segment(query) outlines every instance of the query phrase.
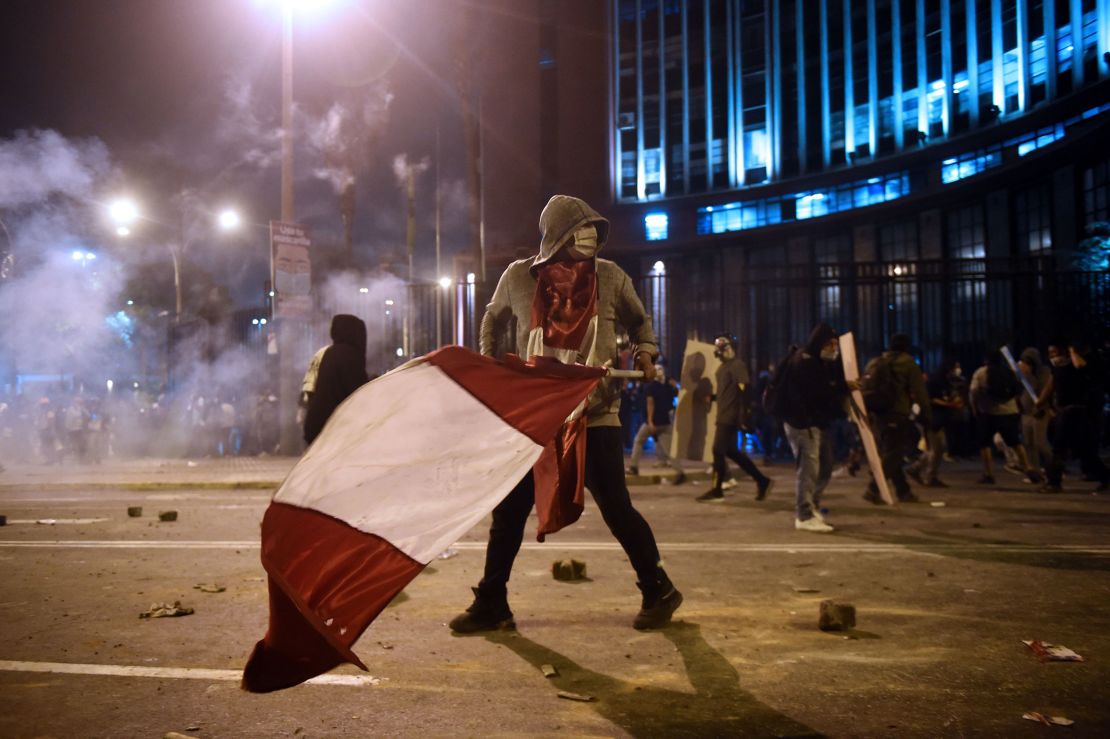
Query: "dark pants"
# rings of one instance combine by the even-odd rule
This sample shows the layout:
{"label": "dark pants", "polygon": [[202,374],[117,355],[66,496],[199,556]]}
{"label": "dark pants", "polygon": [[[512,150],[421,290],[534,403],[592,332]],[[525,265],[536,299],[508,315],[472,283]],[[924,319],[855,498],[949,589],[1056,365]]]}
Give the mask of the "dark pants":
{"label": "dark pants", "polygon": [[[585,485],[590,491],[607,525],[628,556],[645,595],[658,593],[666,577],[661,568],[659,552],[650,526],[632,504],[625,481],[622,428],[617,427],[588,428],[585,461]],[[477,589],[482,599],[503,600],[507,598],[507,586],[514,560],[520,548],[527,519],[534,505],[534,475],[530,471],[493,511],[483,577]]]}
{"label": "dark pants", "polygon": [[731,424],[717,424],[712,450],[713,454],[713,489],[720,490],[723,482],[728,479],[727,459],[731,459],[745,472],[761,485],[765,483],[768,479],[745,453],[740,451],[737,443],[739,427]]}
{"label": "dark pants", "polygon": [[1081,406],[1071,406],[1062,408],[1056,420],[1056,432],[1053,442],[1053,453],[1050,461],[1046,467],[1047,481],[1050,485],[1057,486],[1061,484],[1065,463],[1070,455],[1079,458],[1081,470],[1084,475],[1100,482],[1110,482],[1110,472],[1099,456],[1098,442],[1101,411],[1097,409],[1093,412]]}
{"label": "dark pants", "polygon": [[[904,459],[915,448],[919,436],[916,425],[906,417],[898,416],[888,416],[877,420],[873,425],[882,466],[882,472],[893,484],[896,497],[903,500],[911,496],[912,492],[903,469]],[[878,484],[873,478],[868,488],[873,494],[878,495]]]}

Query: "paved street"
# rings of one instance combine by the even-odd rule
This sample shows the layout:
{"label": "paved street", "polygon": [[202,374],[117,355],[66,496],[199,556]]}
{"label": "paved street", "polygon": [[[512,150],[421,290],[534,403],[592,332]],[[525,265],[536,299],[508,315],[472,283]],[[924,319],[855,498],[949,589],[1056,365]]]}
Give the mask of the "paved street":
{"label": "paved street", "polygon": [[[768,501],[755,503],[752,484],[743,482],[719,504],[694,503],[705,482],[674,486],[646,481],[659,472],[646,461],[633,496],[658,536],[668,570],[687,598],[671,628],[637,633],[629,625],[639,603],[631,569],[591,503],[580,523],[540,544],[527,540],[509,587],[519,631],[454,638],[444,624],[468,603],[481,569],[486,523],[476,526],[446,559],[437,560],[387,609],[356,646],[371,672],[344,667],[315,683],[267,696],[239,691],[239,669],[268,622],[266,587],[258,557],[258,525],[272,488],[292,466],[292,459],[149,461],[56,471],[11,464],[0,477],[0,511],[9,521],[0,531],[0,737],[158,737],[171,730],[198,737],[521,736],[1044,736],[1105,736],[1110,730],[1106,686],[1110,677],[1110,497],[1089,495],[1090,484],[1069,480],[1066,495],[1043,496],[1004,472],[995,491],[973,486],[977,470],[965,462],[946,475],[956,486],[894,510],[861,501],[863,479],[836,476],[827,500],[835,535],[794,532],[790,466],[769,467],[778,485]],[[818,603],[829,597],[855,604],[858,629],[844,634],[817,630]],[[1063,644],[1087,658],[1084,663],[1042,662],[1020,641],[1025,638]],[[550,563],[568,556],[587,562],[587,581],[554,582]],[[139,619],[150,604],[177,601],[196,612],[180,618]],[[1051,728],[1021,718],[1029,710],[1076,721],[1070,729]],[[177,510],[177,522],[158,522],[159,511]],[[585,703],[560,697],[560,690],[594,699]],[[199,584],[218,584],[224,592],[201,592]],[[128,506],[142,506],[142,517],[128,518]],[[555,666],[559,675],[545,679],[543,665]]]}

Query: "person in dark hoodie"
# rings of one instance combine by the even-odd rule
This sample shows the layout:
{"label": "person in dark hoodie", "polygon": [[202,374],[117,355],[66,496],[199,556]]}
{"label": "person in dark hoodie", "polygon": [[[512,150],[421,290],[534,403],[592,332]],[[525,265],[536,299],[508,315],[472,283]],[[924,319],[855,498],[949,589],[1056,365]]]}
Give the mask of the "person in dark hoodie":
{"label": "person in dark hoodie", "polygon": [[[615,262],[597,257],[608,236],[609,222],[581,199],[557,194],[548,201],[540,216],[541,241],[538,256],[515,261],[503,272],[481,322],[479,345],[483,355],[498,356],[511,352],[525,358],[540,355],[591,366],[618,365],[618,329],[626,330],[632,342],[635,367],[652,378],[658,349],[651,321],[627,274]],[[631,625],[638,630],[661,628],[667,625],[684,598],[665,573],[656,541],[649,524],[634,507],[625,481],[623,440],[620,419],[620,381],[603,380],[587,401],[584,480],[608,527],[623,549],[636,574],[643,602]],[[508,584],[529,515],[535,504],[535,475],[530,471],[493,511],[482,579],[473,590],[475,597],[471,606],[448,623],[452,632],[465,634],[515,627],[508,601]],[[580,347],[553,349],[546,342],[547,333],[558,329],[539,313],[542,322],[534,325],[536,307],[549,292],[562,298],[552,278],[571,274],[596,282],[591,290],[596,307]],[[566,280],[577,296],[579,281]],[[573,314],[577,306],[571,305],[564,312]]]}
{"label": "person in dark hoodie", "polygon": [[822,322],[815,325],[804,347],[793,353],[784,368],[785,376],[780,392],[790,395],[783,409],[784,430],[796,458],[796,506],[795,529],[826,534],[835,529],[825,521],[820,509],[820,499],[831,478],[834,453],[831,426],[836,419],[845,415],[845,406],[849,392],[840,361],[837,334],[830,326]]}
{"label": "person in dark hoodie", "polygon": [[330,332],[333,343],[324,353],[320,361],[314,389],[309,400],[303,426],[305,443],[311,444],[320,433],[334,410],[350,395],[369,380],[365,367],[367,336],[366,327],[363,321],[352,315],[338,314],[333,317]]}
{"label": "person in dark hoodie", "polygon": [[[893,484],[895,494],[900,502],[920,502],[908,483],[903,466],[906,455],[915,447],[919,437],[916,427],[911,418],[913,405],[917,404],[920,410],[919,421],[927,428],[932,424],[932,408],[926,388],[922,371],[910,353],[911,339],[907,334],[899,333],[891,337],[888,351],[878,361],[890,362],[891,380],[894,385],[894,402],[892,407],[880,413],[872,414],[872,425],[875,432],[881,460],[882,472]],[[863,498],[876,505],[883,503],[874,476]]]}

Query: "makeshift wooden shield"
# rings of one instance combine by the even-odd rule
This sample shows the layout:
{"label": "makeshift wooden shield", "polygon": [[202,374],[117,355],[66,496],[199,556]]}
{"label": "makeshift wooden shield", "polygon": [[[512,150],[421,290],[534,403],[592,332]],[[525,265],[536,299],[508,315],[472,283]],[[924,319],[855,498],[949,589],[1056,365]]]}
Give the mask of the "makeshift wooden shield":
{"label": "makeshift wooden shield", "polygon": [[[877,442],[867,415],[862,394],[859,389],[851,391],[850,418],[857,426],[869,466],[877,483],[881,497],[888,505],[893,505],[894,501],[888,482],[882,470],[881,458],[878,449]],[[840,355],[843,365],[845,377],[849,382],[860,380],[860,371],[855,346],[853,333],[849,332],[839,336]]]}
{"label": "makeshift wooden shield", "polygon": [[714,345],[696,341],[687,341],[681,373],[679,380],[680,387],[675,414],[670,453],[673,458],[712,462],[712,432],[715,426],[716,406],[710,399],[716,392],[715,377],[721,361],[714,355]]}

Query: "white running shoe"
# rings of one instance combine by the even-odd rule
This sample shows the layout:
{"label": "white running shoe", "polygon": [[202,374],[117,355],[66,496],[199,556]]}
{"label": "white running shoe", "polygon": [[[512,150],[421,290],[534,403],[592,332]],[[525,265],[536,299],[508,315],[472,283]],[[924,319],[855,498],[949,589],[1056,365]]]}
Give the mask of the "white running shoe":
{"label": "white running shoe", "polygon": [[721,486],[721,490],[728,490],[734,488],[738,485],[738,481],[734,478],[731,478],[723,483]]}
{"label": "white running shoe", "polygon": [[834,528],[830,525],[821,521],[816,516],[804,521],[797,519],[795,521],[795,529],[797,530],[818,533],[826,533],[834,531]]}

